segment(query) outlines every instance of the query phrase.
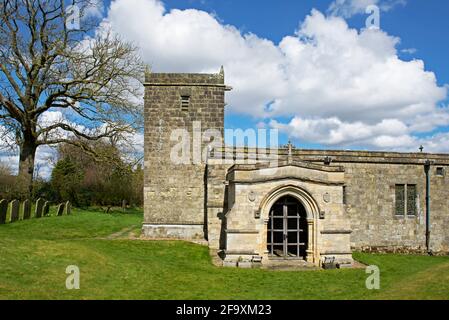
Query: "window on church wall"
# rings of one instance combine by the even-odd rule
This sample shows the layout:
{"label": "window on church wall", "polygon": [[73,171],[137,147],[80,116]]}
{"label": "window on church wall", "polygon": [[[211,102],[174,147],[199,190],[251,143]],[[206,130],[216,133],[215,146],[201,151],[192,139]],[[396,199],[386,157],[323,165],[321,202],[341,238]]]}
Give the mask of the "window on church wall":
{"label": "window on church wall", "polygon": [[405,207],[405,185],[396,185],[395,192],[395,197],[396,215],[404,215]]}
{"label": "window on church wall", "polygon": [[184,111],[188,111],[189,109],[190,100],[190,96],[181,96],[181,110]]}
{"label": "window on church wall", "polygon": [[395,214],[398,216],[415,216],[417,213],[417,189],[416,185],[408,184],[410,185],[401,184],[395,185]]}
{"label": "window on church wall", "polygon": [[416,214],[416,185],[407,185],[407,215],[411,216],[415,216]]}

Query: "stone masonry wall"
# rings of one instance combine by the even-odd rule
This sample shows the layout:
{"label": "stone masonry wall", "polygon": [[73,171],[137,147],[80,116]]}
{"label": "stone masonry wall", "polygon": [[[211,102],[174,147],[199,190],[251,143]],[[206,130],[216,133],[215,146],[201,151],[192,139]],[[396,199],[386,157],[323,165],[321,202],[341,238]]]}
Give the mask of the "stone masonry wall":
{"label": "stone masonry wall", "polygon": [[[144,112],[145,130],[144,225],[148,224],[161,226],[153,236],[163,237],[170,225],[177,225],[172,234],[182,238],[184,232],[200,237],[206,236],[212,248],[223,247],[223,230],[226,220],[222,213],[226,210],[229,189],[226,185],[227,169],[233,164],[213,165],[207,168],[204,163],[174,164],[170,158],[171,149],[180,142],[169,140],[174,129],[186,129],[191,139],[193,135],[193,123],[197,120],[201,127],[199,134],[208,129],[224,130],[224,115],[225,97],[224,73],[215,74],[179,74],[147,73],[145,87],[145,108]],[[348,151],[294,149],[292,153],[293,160],[325,164],[331,159],[331,164],[345,167],[345,179],[346,201],[344,211],[351,223],[351,244],[354,249],[391,251],[398,250],[422,250],[425,246],[425,181],[424,162],[429,159],[433,162],[431,169],[431,245],[433,250],[449,252],[449,170],[449,155],[443,154]],[[395,184],[416,184],[419,199],[418,214],[414,217],[396,217],[395,212]],[[189,96],[188,111],[181,108],[181,96]],[[444,169],[444,176],[436,176],[437,166]],[[287,149],[281,149],[280,159],[287,158]],[[255,151],[250,148],[242,151],[247,154]],[[185,231],[180,225],[190,225]]]}
{"label": "stone masonry wall", "polygon": [[[351,221],[351,244],[353,248],[359,250],[392,252],[425,251],[426,209],[425,201],[426,193],[426,180],[424,164],[427,159],[433,162],[430,172],[431,182],[431,249],[437,252],[449,252],[449,188],[447,188],[449,181],[449,155],[445,154],[373,152],[306,150],[296,150],[296,157],[314,162],[322,162],[326,156],[332,157],[332,165],[340,165],[345,167],[346,191],[346,201],[345,210]],[[400,217],[395,215],[395,184],[413,184],[417,185],[418,201],[418,211],[416,217],[404,216]],[[436,171],[439,166],[444,170],[444,176],[437,176]]]}
{"label": "stone masonry wall", "polygon": [[[213,75],[207,74],[173,74],[147,73],[145,87],[145,108],[144,112],[145,128],[145,167],[144,190],[144,224],[168,224],[203,225],[205,220],[205,166],[203,162],[196,164],[174,164],[170,158],[172,147],[180,142],[169,140],[174,129],[186,129],[192,139],[193,121],[200,121],[201,131],[208,129],[217,129],[223,132],[224,120],[224,96],[225,90],[223,73]],[[188,111],[181,109],[181,96],[190,96]],[[190,146],[191,156],[193,143],[191,139]]]}
{"label": "stone masonry wall", "polygon": [[[425,251],[426,208],[425,204],[426,186],[424,163],[428,158],[433,163],[430,171],[431,177],[431,249],[437,252],[449,252],[449,155],[443,154],[408,153],[316,150],[308,150],[296,149],[293,153],[293,160],[306,161],[323,164],[327,156],[332,159],[331,166],[343,166],[345,170],[345,183],[346,203],[344,207],[344,213],[351,221],[351,245],[353,249],[372,251]],[[395,184],[413,184],[417,185],[418,201],[418,211],[415,217],[406,216],[399,217],[395,215]],[[226,172],[226,166],[220,166],[212,180],[217,179],[221,181],[215,185],[222,185],[225,177],[218,177]],[[436,174],[437,167],[442,167],[445,175],[441,176]],[[287,150],[280,150],[280,159],[286,158]],[[217,197],[224,197],[224,190]],[[250,149],[244,152],[255,152]]]}
{"label": "stone masonry wall", "polygon": [[[350,216],[353,233],[351,241],[353,247],[358,249],[394,251],[405,251],[409,250],[420,251],[425,251],[426,213],[425,197],[426,193],[426,181],[423,165],[379,164],[368,164],[346,163],[346,191],[347,197],[346,213]],[[449,251],[449,189],[444,186],[449,182],[447,176],[439,177],[433,174],[431,178],[431,248],[436,251]],[[418,197],[417,216],[395,216],[395,184],[413,184],[417,186]],[[435,173],[434,167],[431,173]]]}
{"label": "stone masonry wall", "polygon": [[226,220],[225,215],[227,211],[228,201],[227,201],[229,190],[226,181],[226,175],[230,165],[222,164],[214,164],[212,160],[207,167],[207,239],[210,247],[214,249],[225,249],[225,232]]}

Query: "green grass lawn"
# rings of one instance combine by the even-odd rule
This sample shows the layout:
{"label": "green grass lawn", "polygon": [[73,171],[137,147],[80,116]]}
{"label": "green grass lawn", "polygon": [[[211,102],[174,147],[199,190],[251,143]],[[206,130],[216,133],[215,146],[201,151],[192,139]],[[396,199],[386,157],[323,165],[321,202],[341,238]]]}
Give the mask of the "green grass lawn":
{"label": "green grass lawn", "polygon": [[[218,268],[213,266],[206,247],[185,242],[144,241],[128,239],[129,232],[138,234],[143,216],[140,212],[106,214],[99,211],[86,211],[75,209],[73,216],[51,217],[28,220],[0,226],[0,299],[449,299],[449,257],[432,257],[422,256],[353,254],[362,263],[377,265],[381,271],[381,289],[372,291],[365,288],[366,273],[364,269],[317,271],[276,271],[249,269]],[[76,265],[81,269],[80,290],[66,290],[65,285],[66,277],[65,270],[68,265]]]}

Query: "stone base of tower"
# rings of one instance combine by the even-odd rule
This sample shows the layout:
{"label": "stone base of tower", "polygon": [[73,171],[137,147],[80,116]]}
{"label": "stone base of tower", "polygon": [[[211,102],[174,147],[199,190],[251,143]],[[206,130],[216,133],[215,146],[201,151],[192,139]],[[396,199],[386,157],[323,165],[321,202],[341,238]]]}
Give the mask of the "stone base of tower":
{"label": "stone base of tower", "polygon": [[195,240],[199,240],[204,239],[204,224],[158,224],[144,223],[142,227],[142,232],[143,236],[147,238],[162,239],[174,239]]}

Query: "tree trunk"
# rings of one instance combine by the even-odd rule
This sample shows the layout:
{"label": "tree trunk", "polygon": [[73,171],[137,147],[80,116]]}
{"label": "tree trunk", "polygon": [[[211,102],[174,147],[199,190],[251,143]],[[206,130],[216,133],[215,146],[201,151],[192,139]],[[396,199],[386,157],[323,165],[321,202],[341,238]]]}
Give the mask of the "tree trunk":
{"label": "tree trunk", "polygon": [[31,197],[33,189],[33,180],[34,170],[35,156],[37,148],[35,141],[25,141],[21,144],[20,149],[19,172],[18,179],[19,177],[19,182],[23,188],[24,192],[26,192],[27,196]]}

